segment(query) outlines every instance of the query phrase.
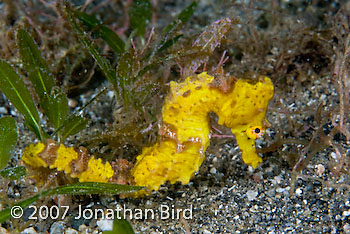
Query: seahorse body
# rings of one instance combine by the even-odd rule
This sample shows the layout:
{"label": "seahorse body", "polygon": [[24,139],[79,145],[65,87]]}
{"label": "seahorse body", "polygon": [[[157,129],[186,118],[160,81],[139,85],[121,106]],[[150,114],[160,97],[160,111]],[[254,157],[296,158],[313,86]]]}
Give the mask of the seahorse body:
{"label": "seahorse body", "polygon": [[273,96],[273,85],[270,79],[266,77],[254,84],[241,80],[236,80],[231,88],[225,91],[213,86],[214,77],[204,72],[194,77],[189,77],[182,83],[170,82],[170,94],[169,94],[162,109],[162,118],[163,123],[160,129],[160,136],[158,142],[153,146],[144,148],[141,155],[137,156],[137,162],[132,170],[132,174],[136,185],[147,187],[147,191],[158,190],[160,186],[167,181],[174,183],[178,181],[184,184],[188,183],[194,173],[198,171],[205,157],[204,153],[209,145],[210,135],[209,112],[215,112],[218,117],[218,123],[229,127],[235,136],[242,153],[243,162],[256,168],[262,160],[257,154],[255,148],[255,139],[264,133],[266,109],[269,101]]}

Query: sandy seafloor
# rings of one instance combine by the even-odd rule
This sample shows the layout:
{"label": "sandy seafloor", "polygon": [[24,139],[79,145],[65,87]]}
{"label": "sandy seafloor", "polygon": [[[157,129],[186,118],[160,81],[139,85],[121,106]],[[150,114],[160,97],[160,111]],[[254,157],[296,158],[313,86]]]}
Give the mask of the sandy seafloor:
{"label": "sandy seafloor", "polygon": [[[174,210],[179,209],[191,209],[186,214],[188,219],[173,217],[162,219],[158,216],[147,219],[129,218],[130,222],[136,233],[257,233],[350,233],[350,195],[349,191],[350,179],[349,174],[334,175],[328,167],[334,152],[330,149],[319,152],[292,184],[292,169],[282,158],[281,152],[288,151],[288,144],[284,149],[274,153],[264,155],[264,163],[255,170],[251,170],[241,161],[239,149],[233,139],[229,138],[221,141],[215,140],[215,153],[210,147],[206,153],[207,158],[199,171],[188,185],[166,185],[150,196],[140,199],[122,199],[118,197],[93,196],[80,201],[73,201],[90,209],[104,208],[114,209],[118,206],[130,209],[134,214],[141,209],[151,209],[160,216],[160,207],[167,206]],[[289,93],[277,92],[268,112],[267,117],[271,124],[271,128],[267,132],[266,138],[271,140],[276,131],[287,128],[288,122],[284,114],[276,111],[280,102],[277,98],[283,99],[284,107],[291,112],[300,110],[302,113],[291,115],[299,123],[307,125],[308,112],[302,112],[308,107],[321,100],[327,103],[337,103],[337,94],[329,76],[319,77],[303,85],[299,84],[299,88],[288,88]],[[69,217],[62,221],[49,220],[45,221],[29,222],[23,233],[101,233],[101,229],[109,228],[110,221],[74,219],[77,215],[78,209],[71,210]],[[87,130],[85,134],[89,131],[103,131],[103,119],[98,115],[106,110],[110,110],[113,100],[110,95],[105,95],[99,104],[89,106],[86,112],[92,119],[91,128]],[[316,11],[329,7],[329,11],[338,9],[347,2],[334,2],[334,5],[322,5],[322,1],[295,1],[296,11],[309,11],[309,15],[303,19],[308,19],[314,23],[310,18],[316,15]],[[200,1],[195,17],[204,16],[208,17],[207,21],[212,22],[228,15],[234,11],[222,9],[212,12],[213,7],[222,2]],[[19,131],[21,135],[16,156],[12,161],[12,167],[16,164],[20,151],[28,142],[32,142],[33,136],[18,119]],[[21,181],[12,182],[6,193],[17,197],[16,193],[21,194]],[[175,12],[187,5],[185,1],[169,1],[169,7]],[[79,101],[83,103],[90,98],[89,94],[82,94]],[[270,143],[264,139],[259,140],[258,145],[266,146]],[[8,229],[15,220],[10,220],[2,226]],[[277,4],[285,5],[292,1],[276,1]],[[18,113],[13,111],[14,116]]]}

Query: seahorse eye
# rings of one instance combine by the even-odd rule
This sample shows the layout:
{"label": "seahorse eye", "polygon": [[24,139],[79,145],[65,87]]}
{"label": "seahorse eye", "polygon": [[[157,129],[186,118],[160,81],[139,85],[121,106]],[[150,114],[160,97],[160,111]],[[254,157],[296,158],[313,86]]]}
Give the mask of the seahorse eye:
{"label": "seahorse eye", "polygon": [[254,139],[259,138],[264,135],[265,131],[263,127],[261,126],[254,126],[252,127],[247,129],[246,133],[249,138]]}

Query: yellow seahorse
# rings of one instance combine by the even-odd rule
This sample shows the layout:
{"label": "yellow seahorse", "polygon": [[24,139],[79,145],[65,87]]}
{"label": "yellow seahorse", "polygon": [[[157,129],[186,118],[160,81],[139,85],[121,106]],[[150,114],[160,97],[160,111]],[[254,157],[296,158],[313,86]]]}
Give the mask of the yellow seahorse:
{"label": "yellow seahorse", "polygon": [[270,79],[265,77],[254,84],[240,79],[216,79],[204,72],[196,76],[189,77],[182,83],[170,82],[170,94],[169,94],[162,109],[162,125],[160,129],[158,142],[153,146],[144,148],[141,155],[137,156],[137,161],[131,172],[136,185],[148,187],[146,193],[152,190],[156,190],[167,181],[171,183],[180,182],[186,185],[194,173],[198,171],[205,157],[204,153],[209,145],[210,137],[209,112],[217,113],[219,124],[229,127],[236,138],[239,147],[242,152],[243,161],[255,169],[262,160],[256,153],[254,140],[264,134],[266,121],[265,116],[268,103],[273,96],[273,85]]}
{"label": "yellow seahorse", "polygon": [[[83,147],[76,149],[59,144],[51,140],[44,143],[32,144],[26,147],[21,158],[24,163],[32,168],[47,167],[61,171],[82,182],[86,181],[105,182],[113,182],[134,180],[136,186],[145,186],[146,190],[137,193],[136,195],[143,195],[157,189],[168,180],[172,183],[179,182],[187,184],[194,173],[198,171],[205,157],[204,153],[209,145],[210,135],[209,112],[215,112],[218,117],[218,123],[229,127],[236,138],[238,145],[242,152],[243,161],[254,168],[263,160],[256,153],[254,140],[264,134],[266,121],[265,116],[268,103],[273,96],[273,85],[270,79],[265,77],[253,84],[240,79],[215,78],[204,72],[196,76],[189,77],[182,83],[170,82],[170,94],[169,94],[162,109],[162,124],[160,128],[158,142],[151,147],[145,147],[137,158],[137,162],[131,171],[131,179],[130,177],[127,163],[118,169],[115,163],[113,168],[109,162],[102,163],[101,159],[96,159],[87,153],[87,150]],[[120,177],[121,173],[127,176]]]}

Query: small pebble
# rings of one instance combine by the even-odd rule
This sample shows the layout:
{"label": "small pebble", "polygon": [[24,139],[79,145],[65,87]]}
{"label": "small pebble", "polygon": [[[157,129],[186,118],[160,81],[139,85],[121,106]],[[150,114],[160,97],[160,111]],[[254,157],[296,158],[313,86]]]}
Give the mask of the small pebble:
{"label": "small pebble", "polygon": [[278,188],[277,187],[276,192],[281,193],[283,193],[285,190],[285,188]]}
{"label": "small pebble", "polygon": [[0,107],[0,114],[7,114],[7,111],[5,107]]}
{"label": "small pebble", "polygon": [[83,232],[87,232],[87,228],[88,229],[86,225],[84,224],[83,224],[79,226],[79,231],[85,233]]}
{"label": "small pebble", "polygon": [[0,227],[0,233],[3,234],[10,234],[8,230],[2,227]]}
{"label": "small pebble", "polygon": [[113,91],[109,91],[108,90],[107,95],[110,99],[114,98],[114,92]]}
{"label": "small pebble", "polygon": [[65,234],[78,234],[78,231],[72,228],[69,228],[65,230]]}
{"label": "small pebble", "polygon": [[346,217],[349,216],[350,216],[350,210],[346,210],[348,211],[343,211],[342,216]]}
{"label": "small pebble", "polygon": [[316,165],[315,167],[317,175],[321,177],[325,171],[325,169],[324,165],[320,164]]}
{"label": "small pebble", "polygon": [[53,223],[50,228],[50,234],[59,234],[64,233],[65,225],[66,224],[62,221],[58,221],[58,222]]}
{"label": "small pebble", "polygon": [[74,108],[78,105],[78,101],[75,99],[69,99],[68,102],[69,107]]}
{"label": "small pebble", "polygon": [[246,194],[249,201],[251,201],[255,199],[257,197],[258,193],[257,191],[253,190],[249,190]]}
{"label": "small pebble", "polygon": [[349,224],[345,224],[343,227],[344,233],[349,234],[350,234],[350,225]]}
{"label": "small pebble", "polygon": [[23,234],[37,234],[37,233],[33,227],[30,227],[25,229],[20,233]]}
{"label": "small pebble", "polygon": [[302,189],[298,188],[295,190],[295,194],[298,196],[301,196],[303,192]]}
{"label": "small pebble", "polygon": [[335,152],[331,152],[331,157],[336,160],[337,158],[337,154]]}
{"label": "small pebble", "polygon": [[276,192],[275,193],[275,189],[272,188],[270,189],[266,192],[266,195],[269,197],[274,197]]}
{"label": "small pebble", "polygon": [[111,219],[103,219],[99,220],[96,222],[99,227],[103,232],[106,231],[111,231],[113,228],[113,220]]}
{"label": "small pebble", "polygon": [[275,176],[273,180],[271,182],[276,185],[277,183],[278,185],[281,181],[283,179],[279,176]]}

